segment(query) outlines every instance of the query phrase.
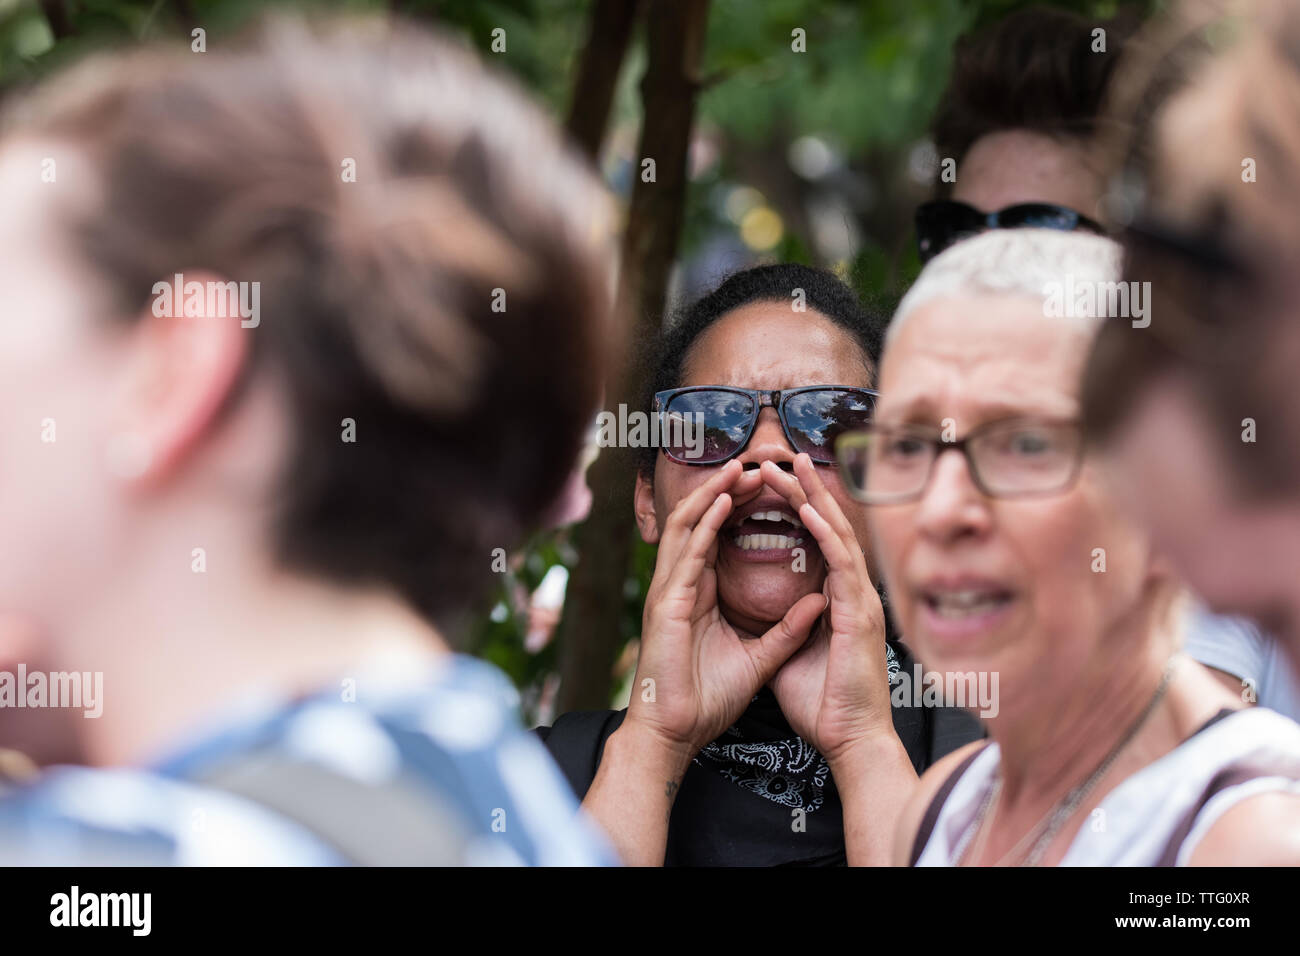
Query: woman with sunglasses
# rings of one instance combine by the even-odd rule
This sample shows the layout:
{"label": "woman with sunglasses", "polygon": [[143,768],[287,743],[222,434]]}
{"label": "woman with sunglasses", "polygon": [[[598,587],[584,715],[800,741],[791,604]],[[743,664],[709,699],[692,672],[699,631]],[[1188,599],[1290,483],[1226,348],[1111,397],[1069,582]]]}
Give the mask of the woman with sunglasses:
{"label": "woman with sunglasses", "polygon": [[957,241],[990,229],[1028,227],[1103,232],[1096,215],[1102,190],[1101,170],[1094,156],[1098,119],[1110,80],[1135,23],[1128,15],[1099,23],[1105,42],[1098,50],[1098,21],[1064,10],[1030,6],[957,41],[949,83],[934,117],[933,136],[938,157],[949,162],[950,177],[941,165],[934,200],[918,207],[915,219],[920,260],[926,262]]}
{"label": "woman with sunglasses", "polygon": [[838,440],[845,480],[869,507],[873,537],[898,623],[926,667],[947,675],[998,674],[999,700],[986,722],[991,737],[945,757],[924,775],[899,831],[895,862],[919,865],[1149,865],[1297,863],[1300,859],[1300,727],[1270,710],[1247,707],[1179,649],[1183,612],[1181,587],[1142,530],[1127,520],[1080,435],[1078,382],[1090,339],[1100,319],[1095,311],[1056,317],[1043,298],[1053,284],[1113,283],[1118,275],[1118,247],[1106,239],[1044,230],[1014,230],[981,236],[950,249],[925,268],[893,319],[881,374],[882,397],[870,428]]}
{"label": "woman with sunglasses", "polygon": [[920,771],[939,756],[980,735],[977,723],[952,708],[891,707],[890,675],[911,667],[905,650],[888,636],[886,619],[865,552],[867,533],[861,509],[853,507],[831,463],[836,435],[867,423],[871,414],[879,331],[850,290],[828,273],[784,264],[738,273],[688,309],[662,341],[647,405],[665,418],[670,444],[646,450],[636,481],[635,510],[642,537],[660,549],[645,609],[640,657],[628,711],[565,715],[542,733],[587,808],[604,826],[627,862],[640,864],[737,865],[886,863],[896,815]]}

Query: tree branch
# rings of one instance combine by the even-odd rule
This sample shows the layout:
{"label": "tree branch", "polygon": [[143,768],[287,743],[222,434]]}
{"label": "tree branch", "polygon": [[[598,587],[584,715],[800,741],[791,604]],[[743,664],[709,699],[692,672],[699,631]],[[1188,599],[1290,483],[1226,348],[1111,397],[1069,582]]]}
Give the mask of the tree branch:
{"label": "tree branch", "polygon": [[565,127],[586,154],[594,161],[598,159],[620,73],[640,5],[640,0],[595,0],[592,8],[588,38],[580,59]]}

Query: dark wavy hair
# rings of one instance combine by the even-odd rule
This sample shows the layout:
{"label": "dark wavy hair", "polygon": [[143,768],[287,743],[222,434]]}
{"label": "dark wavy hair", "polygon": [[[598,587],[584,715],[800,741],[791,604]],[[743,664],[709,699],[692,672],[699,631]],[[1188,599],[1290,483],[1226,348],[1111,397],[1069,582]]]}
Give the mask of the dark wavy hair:
{"label": "dark wavy hair", "polygon": [[[1122,51],[1141,21],[1131,10],[1108,20],[1091,20],[1069,11],[1037,6],[1022,10],[957,40],[949,82],[932,122],[932,134],[939,157],[954,158],[959,165],[973,144],[983,136],[1004,130],[1021,129],[1052,136],[1090,137],[1095,134],[1109,84]],[[1100,27],[1105,30],[1106,52],[1093,52],[1092,31]],[[951,193],[952,184],[939,181],[936,188],[943,197]]]}

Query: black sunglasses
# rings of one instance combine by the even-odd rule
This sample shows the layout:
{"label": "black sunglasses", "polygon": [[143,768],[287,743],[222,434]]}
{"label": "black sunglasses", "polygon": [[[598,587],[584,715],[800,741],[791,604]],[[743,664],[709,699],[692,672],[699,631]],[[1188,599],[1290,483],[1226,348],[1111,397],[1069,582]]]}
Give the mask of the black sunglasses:
{"label": "black sunglasses", "polygon": [[924,203],[917,208],[915,218],[920,260],[925,263],[957,241],[987,230],[1003,228],[1046,228],[1064,231],[1083,229],[1105,235],[1105,229],[1097,222],[1072,209],[1050,203],[1025,203],[1009,206],[996,212],[986,213],[961,201],[939,200]]}
{"label": "black sunglasses", "polygon": [[661,416],[661,448],[671,461],[691,465],[717,465],[732,459],[746,447],[752,435],[762,407],[775,408],[788,442],[796,453],[806,453],[818,464],[828,465],[834,462],[834,444],[840,433],[864,426],[870,421],[878,391],[850,386],[819,385],[781,390],[761,390],[722,386],[690,386],[656,392],[653,411]]}

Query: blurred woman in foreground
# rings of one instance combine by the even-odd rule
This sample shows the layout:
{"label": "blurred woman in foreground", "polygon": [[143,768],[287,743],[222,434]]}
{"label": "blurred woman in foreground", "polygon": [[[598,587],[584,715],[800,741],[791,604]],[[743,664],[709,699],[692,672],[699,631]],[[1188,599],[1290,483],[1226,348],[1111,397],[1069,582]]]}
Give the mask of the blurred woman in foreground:
{"label": "blurred woman in foreground", "polygon": [[457,47],[413,26],[366,20],[272,21],[246,40],[195,57],[185,46],[92,59],[12,105],[0,137],[0,575],[0,670],[80,674],[95,698],[29,711],[20,725],[0,710],[0,742],[36,760],[132,769],[54,772],[0,800],[0,855],[5,861],[326,864],[591,863],[611,860],[537,742],[516,726],[513,689],[495,669],[451,652],[458,622],[490,581],[493,550],[510,548],[560,497],[599,399],[611,336],[609,212],[603,191],[539,113]]}
{"label": "blurred woman in foreground", "polygon": [[1130,865],[1300,862],[1300,727],[1268,710],[1246,709],[1199,665],[1179,653],[1180,588],[1141,531],[1123,519],[1081,439],[1077,382],[1099,311],[1079,304],[1078,289],[1102,290],[1118,273],[1118,248],[1101,237],[1026,229],[985,234],[954,246],[931,262],[900,305],[886,344],[876,416],[868,432],[840,439],[840,455],[848,481],[866,501],[891,605],[905,636],[927,668],[946,674],[999,673],[999,712],[985,722],[991,738],[948,755],[923,776],[899,832],[896,862],[924,865]]}
{"label": "blurred woman in foreground", "polygon": [[1300,351],[1300,8],[1293,2],[1255,0],[1240,3],[1184,3],[1145,37],[1146,54],[1117,77],[1114,212],[1126,224],[1124,280],[1149,283],[1155,309],[1149,329],[1109,324],[1098,337],[1087,371],[1084,400],[1089,433],[1105,446],[1111,466],[1129,490],[1126,503],[1195,589],[1216,609],[1251,615],[1277,635],[1300,673],[1300,397],[1295,384]]}

